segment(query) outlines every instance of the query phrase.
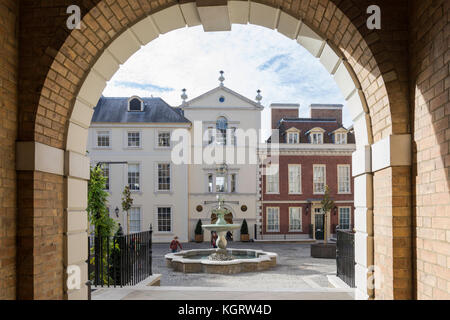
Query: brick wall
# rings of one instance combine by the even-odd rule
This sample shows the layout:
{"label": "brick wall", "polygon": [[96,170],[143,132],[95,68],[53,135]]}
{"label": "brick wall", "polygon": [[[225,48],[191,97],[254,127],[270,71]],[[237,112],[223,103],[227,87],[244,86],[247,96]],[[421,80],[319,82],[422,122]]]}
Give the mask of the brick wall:
{"label": "brick wall", "polygon": [[323,109],[315,108],[311,107],[310,112],[310,117],[313,118],[317,118],[322,119],[326,118],[330,119],[336,119],[338,123],[342,124],[342,108],[334,109]]}
{"label": "brick wall", "polygon": [[272,129],[276,129],[277,127],[278,121],[283,118],[296,118],[300,115],[298,109],[280,109],[272,108],[271,111],[271,117]]}
{"label": "brick wall", "polygon": [[0,300],[9,299],[14,299],[16,296],[15,275],[16,263],[15,259],[16,254],[16,185],[15,162],[15,143],[17,131],[17,87],[18,75],[17,71],[18,61],[18,32],[17,28],[18,10],[18,1],[14,0],[6,0],[0,2],[0,114]]}
{"label": "brick wall", "polygon": [[415,248],[415,282],[418,299],[450,299],[450,195],[449,191],[450,169],[450,84],[449,69],[450,53],[449,49],[450,41],[450,2],[445,0],[429,1],[414,0],[411,9],[410,36],[411,100],[414,104],[414,120],[412,124],[414,134],[413,177],[414,187],[413,207],[415,234],[416,238],[413,244]]}

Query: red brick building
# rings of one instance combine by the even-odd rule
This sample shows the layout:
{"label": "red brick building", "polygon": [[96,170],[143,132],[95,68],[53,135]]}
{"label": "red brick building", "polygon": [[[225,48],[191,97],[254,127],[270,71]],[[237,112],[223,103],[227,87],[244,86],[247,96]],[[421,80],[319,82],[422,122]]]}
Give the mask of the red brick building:
{"label": "red brick building", "polygon": [[[310,105],[310,118],[298,118],[298,111],[299,105],[291,104],[271,104],[272,118],[272,129],[277,129],[279,145],[278,173],[273,174],[261,175],[261,188],[260,201],[261,227],[260,231],[262,239],[287,239],[310,238],[318,240],[324,239],[324,231],[330,239],[336,234],[336,227],[352,230],[354,224],[353,181],[351,172],[352,154],[355,149],[355,140],[353,132],[342,125],[342,105]],[[320,208],[326,185],[329,189],[330,198],[334,201],[335,205],[326,218],[326,232],[324,215]],[[267,140],[267,146],[275,145],[276,141],[273,136]],[[272,165],[275,170],[277,161],[273,161]]]}

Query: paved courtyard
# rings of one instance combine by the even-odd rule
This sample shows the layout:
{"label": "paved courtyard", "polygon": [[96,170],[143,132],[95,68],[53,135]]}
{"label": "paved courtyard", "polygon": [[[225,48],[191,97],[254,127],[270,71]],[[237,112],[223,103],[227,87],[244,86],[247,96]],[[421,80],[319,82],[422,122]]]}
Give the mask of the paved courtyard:
{"label": "paved courtyard", "polygon": [[[260,249],[265,251],[274,252],[278,254],[277,266],[269,270],[262,272],[256,272],[228,275],[208,274],[204,273],[186,274],[174,271],[166,266],[164,255],[169,252],[168,244],[153,244],[153,274],[162,274],[161,281],[161,286],[180,286],[187,287],[191,286],[200,287],[223,287],[249,289],[311,289],[323,287],[328,287],[327,275],[336,275],[336,261],[333,259],[318,259],[310,257],[310,244],[284,243],[273,244],[271,243],[252,243],[230,242],[228,248],[239,248]],[[183,245],[183,249],[190,249],[209,248],[209,243],[187,243]]]}

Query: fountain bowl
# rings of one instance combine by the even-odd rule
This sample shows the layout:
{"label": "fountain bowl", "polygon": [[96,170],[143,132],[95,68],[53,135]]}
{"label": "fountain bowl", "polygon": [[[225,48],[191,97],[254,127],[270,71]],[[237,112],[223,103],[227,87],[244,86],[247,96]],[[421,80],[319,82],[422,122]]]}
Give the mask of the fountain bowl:
{"label": "fountain bowl", "polygon": [[176,271],[186,273],[201,273],[224,274],[233,274],[245,272],[253,272],[266,270],[275,266],[277,262],[277,254],[260,250],[246,249],[226,249],[227,253],[234,259],[222,261],[207,259],[211,254],[220,252],[221,249],[194,249],[192,250],[187,250],[174,253],[169,253],[165,255],[166,265]]}

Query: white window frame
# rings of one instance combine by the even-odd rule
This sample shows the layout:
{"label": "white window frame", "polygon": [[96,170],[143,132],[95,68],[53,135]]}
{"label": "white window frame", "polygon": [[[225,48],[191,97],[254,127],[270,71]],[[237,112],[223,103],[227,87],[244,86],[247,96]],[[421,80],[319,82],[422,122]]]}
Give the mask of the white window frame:
{"label": "white window frame", "polygon": [[[172,172],[172,163],[170,162],[158,162],[156,163],[155,164],[155,191],[159,193],[172,192],[173,179],[171,178],[173,177]],[[159,180],[159,165],[169,165],[169,189],[160,189]]]}
{"label": "white window frame", "polygon": [[[126,131],[125,142],[126,148],[131,149],[142,149],[142,131],[138,130],[128,130]],[[129,134],[132,133],[138,133],[139,137],[139,146],[130,146],[129,143]]]}
{"label": "white window frame", "polygon": [[[288,193],[291,194],[302,194],[302,169],[300,164],[288,164]],[[299,168],[299,177],[298,175],[299,182],[298,180],[299,186],[299,191],[291,191],[291,168],[295,168],[293,167]]]}
{"label": "white window frame", "polygon": [[[136,96],[133,96],[128,99],[127,108],[128,112],[142,112],[144,108],[144,102],[140,97]],[[141,106],[140,110],[130,110],[130,102],[135,99],[136,99],[140,101],[141,102]]]}
{"label": "white window frame", "polygon": [[335,135],[335,139],[334,139],[335,144],[347,144],[347,133],[345,132],[337,132],[333,135]]}
{"label": "white window frame", "polygon": [[[349,230],[351,229],[351,214],[352,216],[351,210],[351,206],[338,206],[338,224],[340,228],[340,230]],[[341,229],[341,209],[348,209],[348,218],[349,224],[348,222],[349,228],[345,229],[343,228]]]}
{"label": "white window frame", "polygon": [[101,160],[100,162],[100,166],[103,172],[103,166],[107,166],[108,167],[107,184],[108,188],[106,188],[103,190],[110,192],[111,190],[111,167],[109,163],[101,163]]}
{"label": "white window frame", "polygon": [[[311,140],[311,144],[323,144],[323,139],[324,135],[323,132],[311,132],[310,134]],[[317,135],[318,139],[317,138],[317,143],[315,143],[315,141],[314,136]]]}
{"label": "white window frame", "polygon": [[[97,129],[95,135],[95,148],[100,149],[111,149],[112,147],[112,131],[108,129]],[[99,146],[98,143],[99,133],[101,132],[106,132],[108,133],[109,145],[107,146]]]}
{"label": "white window frame", "polygon": [[[299,132],[288,132],[288,136],[287,143],[290,144],[298,144],[299,142]],[[291,137],[293,137],[292,142],[291,141]]]}
{"label": "white window frame", "polygon": [[[338,164],[337,167],[337,174],[338,194],[350,194],[351,192],[351,169],[349,164]],[[341,180],[342,178],[339,173],[340,171],[339,169],[344,167],[347,168],[348,174],[348,190],[346,191],[341,191],[340,186],[341,188]]]}
{"label": "white window frame", "polygon": [[126,180],[128,187],[129,185],[129,179],[128,175],[129,171],[129,166],[132,165],[137,165],[139,170],[138,172],[139,174],[139,189],[137,190],[132,190],[130,187],[130,192],[134,193],[138,193],[142,192],[142,176],[143,178],[142,170],[142,166],[140,162],[129,162],[126,167]]}
{"label": "white window frame", "polygon": [[[158,149],[165,149],[165,150],[173,148],[172,147],[171,137],[172,133],[171,130],[157,130],[157,132],[155,136],[155,148]],[[169,135],[169,146],[160,146],[159,143],[159,138],[160,134],[166,134],[168,133]]]}
{"label": "white window frame", "polygon": [[[326,165],[324,164],[313,164],[313,194],[324,194],[325,192],[325,186],[327,185],[326,180]],[[315,174],[315,168],[318,167],[322,167],[325,169],[323,170],[324,174],[323,180],[324,188],[322,192],[320,192],[316,191],[315,182],[315,177],[314,172]]]}
{"label": "white window frame", "polygon": [[[130,233],[137,233],[142,231],[143,219],[142,207],[140,206],[132,206],[129,211],[129,217],[127,223],[129,223],[128,229]],[[131,210],[134,209],[139,209],[139,220],[135,220],[135,221],[139,221],[139,231],[132,231],[131,228],[131,220],[132,222],[131,215]]]}
{"label": "white window frame", "polygon": [[[280,208],[278,207],[266,207],[266,232],[279,232],[280,230]],[[277,213],[277,229],[269,230],[269,209],[276,209]]]}
{"label": "white window frame", "polygon": [[[268,194],[279,194],[280,190],[279,175],[279,168],[278,166],[278,170],[276,175],[265,175],[266,184],[266,188],[265,193]],[[277,190],[275,191],[269,191],[269,187],[270,183],[269,180],[273,177],[277,177],[273,179],[275,180],[276,178],[276,182]],[[268,168],[270,167],[269,165]],[[271,177],[270,179],[268,178]]]}
{"label": "white window frame", "polygon": [[[156,230],[155,232],[159,234],[172,234],[173,232],[173,224],[174,226],[173,220],[174,216],[173,211],[173,206],[171,205],[166,205],[163,204],[159,205],[155,205],[155,220]],[[168,231],[159,231],[159,227],[158,210],[161,208],[169,208],[170,210],[170,230]]]}
{"label": "white window frame", "polygon": [[[302,208],[303,207],[299,206],[296,207],[293,206],[288,208],[289,212],[289,232],[302,232],[303,230],[302,212]],[[298,209],[299,215],[300,224],[300,228],[298,229],[291,229],[291,224],[292,226],[291,219],[291,209]]]}

